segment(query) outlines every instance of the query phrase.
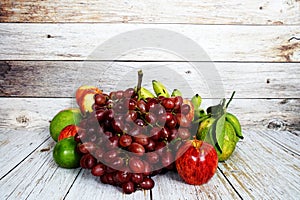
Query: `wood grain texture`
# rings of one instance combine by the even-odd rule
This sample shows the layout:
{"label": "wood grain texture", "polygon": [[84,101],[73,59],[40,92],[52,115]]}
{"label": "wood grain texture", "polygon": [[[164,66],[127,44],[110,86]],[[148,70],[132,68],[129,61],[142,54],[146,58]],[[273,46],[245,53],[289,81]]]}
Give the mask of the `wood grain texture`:
{"label": "wood grain texture", "polygon": [[[295,62],[300,62],[300,42],[297,40],[288,40],[293,37],[299,37],[300,33],[299,26],[247,26],[225,25],[205,25],[159,24],[155,25],[137,24],[27,24],[21,23],[13,24],[9,23],[0,24],[0,60],[106,60],[161,61],[242,61]],[[163,30],[173,31],[174,35],[166,35],[167,38],[160,37]],[[182,38],[189,40],[198,49],[187,45]],[[159,44],[168,46],[159,48]],[[138,31],[143,31],[143,35],[134,35],[142,33]],[[149,44],[155,40],[156,44]],[[171,45],[174,50],[170,52]],[[140,48],[135,47],[137,43]]]}
{"label": "wood grain texture", "polygon": [[96,177],[91,174],[90,170],[86,169],[81,171],[81,172],[72,186],[69,191],[65,199],[67,200],[82,199],[89,199],[93,200],[104,199],[102,200],[109,199],[118,199],[135,200],[137,199],[142,200],[149,200],[151,199],[150,195],[150,191],[136,191],[135,193],[128,195],[122,193],[122,188],[115,186],[110,185],[101,183],[100,178]]}
{"label": "wood grain texture", "polygon": [[203,185],[199,186],[195,186],[184,183],[177,173],[169,172],[165,175],[161,175],[154,177],[155,182],[157,182],[156,186],[152,189],[153,199],[175,199],[189,199],[193,200],[204,199],[240,199],[239,197],[232,187],[225,178],[221,172],[218,169],[216,173],[209,182]]}
{"label": "wood grain texture", "polygon": [[[234,99],[231,104],[228,110],[239,117],[241,124],[244,129],[266,129],[268,128],[276,130],[290,130],[288,131],[300,130],[300,124],[299,117],[300,99],[289,99],[285,100],[279,99]],[[77,107],[74,99],[68,98],[0,98],[0,109],[1,113],[0,120],[0,128],[8,129],[9,128],[19,130],[33,130],[42,128],[46,130],[49,126],[49,121],[62,109],[73,107]],[[204,99],[201,107],[206,108],[219,102],[218,100],[212,99]],[[26,119],[20,121],[19,119]]]}
{"label": "wood grain texture", "polygon": [[12,131],[8,126],[7,129],[1,129],[0,136],[0,155],[1,153],[0,162],[0,169],[1,167],[0,176],[0,180],[5,175],[12,169],[16,167],[25,158],[33,152],[42,144],[49,138],[48,130],[44,130],[38,129],[33,130],[36,132],[28,131],[13,131],[14,134],[12,134]]}
{"label": "wood grain texture", "polygon": [[[59,168],[52,158],[52,153],[55,143],[50,137],[47,141],[38,148],[32,154],[26,157],[28,155],[23,155],[25,159],[15,168],[7,175],[0,180],[1,188],[1,197],[4,199],[43,199],[51,197],[51,199],[63,199],[69,189],[79,173],[80,169],[65,169]],[[9,142],[12,148],[14,144],[14,141]],[[14,136],[14,131],[12,131],[10,136]],[[24,138],[24,145],[28,142]],[[43,149],[50,149],[47,151],[43,151]],[[34,136],[34,132],[31,134]]]}
{"label": "wood grain texture", "polygon": [[[293,199],[298,199],[300,194],[298,189],[300,172],[300,151],[292,148],[289,148],[300,142],[299,136],[293,136],[294,143],[291,143],[291,134],[287,132],[281,132],[281,144],[277,143],[276,135],[273,139],[274,131],[260,131],[246,130],[244,133],[245,139],[239,142],[235,151],[228,161],[219,163],[217,173],[207,184],[199,186],[193,186],[183,183],[177,174],[170,172],[164,175],[159,175],[154,178],[156,185],[153,189],[151,195],[149,191],[145,192],[139,191],[131,195],[125,195],[116,187],[100,184],[98,178],[92,176],[88,170],[72,169],[73,170],[59,168],[53,161],[51,153],[55,143],[51,138],[42,143],[38,148],[31,153],[20,155],[20,157],[24,157],[18,166],[13,168],[6,176],[0,179],[1,188],[1,197],[8,199],[42,199],[51,197],[51,199],[72,199],[76,198],[85,199],[105,199],[109,198],[118,199],[165,199],[169,198],[188,199],[198,199],[202,198],[217,199],[240,199],[265,198],[280,199],[284,198]],[[11,129],[8,136],[11,140],[10,144],[11,148],[19,143],[14,138],[19,132]],[[28,140],[24,139],[22,144],[27,144],[31,138],[29,136]],[[1,132],[5,131],[1,127]],[[34,131],[30,134],[35,135]],[[0,149],[2,153],[2,145]]]}
{"label": "wood grain texture", "polygon": [[[265,135],[272,135],[272,132],[252,131],[247,131],[245,134],[245,139],[238,143],[237,147],[231,158],[224,163],[219,163],[219,168],[233,185],[237,191],[244,191],[239,193],[243,199],[259,199],[263,198],[276,199],[298,199],[300,195],[299,191],[300,161],[300,156],[299,151],[296,153],[280,146],[273,140],[269,140]],[[287,139],[286,135],[282,135],[279,140],[289,143]],[[296,140],[299,142],[299,135]]]}
{"label": "wood grain texture", "polygon": [[[186,97],[191,97],[196,93],[200,94],[203,98],[221,98],[225,96],[228,98],[235,89],[236,93],[235,98],[300,98],[299,84],[300,70],[298,63],[219,63],[157,62],[106,62],[40,61],[0,61],[0,69],[2,69],[2,75],[0,75],[0,96],[61,97],[73,97],[77,88],[82,85],[93,85],[97,86],[105,92],[136,86],[138,69],[143,69],[144,73],[143,85],[151,90],[151,81],[154,79],[159,80],[165,84],[171,92],[175,88],[180,89]],[[217,82],[221,85],[210,85],[211,81]],[[219,95],[213,91],[220,91]],[[213,74],[215,70],[219,75]],[[223,93],[221,90],[222,86],[224,89]]]}
{"label": "wood grain texture", "polygon": [[147,1],[129,0],[106,1],[102,0],[81,1],[77,0],[71,2],[66,0],[49,0],[39,1],[33,0],[17,1],[3,0],[1,4],[0,22],[93,22],[116,23],[182,23],[205,24],[278,24],[299,24],[300,20],[299,9],[299,1],[293,0],[276,1],[256,0],[241,2],[237,0],[223,1],[203,1],[191,0],[187,1],[171,0],[158,1],[154,0]]}

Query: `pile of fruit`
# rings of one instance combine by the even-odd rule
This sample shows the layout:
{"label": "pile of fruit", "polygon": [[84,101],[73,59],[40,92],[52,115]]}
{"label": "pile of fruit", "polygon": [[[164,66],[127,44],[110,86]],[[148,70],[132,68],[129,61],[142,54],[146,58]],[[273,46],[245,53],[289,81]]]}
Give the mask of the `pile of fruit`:
{"label": "pile of fruit", "polygon": [[188,184],[200,185],[209,181],[216,172],[218,162],[228,159],[234,150],[239,138],[243,138],[241,131],[241,127],[237,118],[226,110],[233,96],[225,106],[226,100],[222,100],[220,104],[207,108],[206,113],[201,107],[201,97],[197,94],[190,99],[182,97],[181,92],[176,89],[170,94],[164,85],[158,81],[152,81],[153,88],[155,95],[142,86],[142,71],[138,71],[138,83],[136,87],[107,93],[102,92],[99,88],[92,86],[81,86],[76,93],[76,100],[79,107],[60,111],[53,119],[50,124],[50,135],[57,142],[53,151],[54,160],[60,167],[69,168],[81,167],[90,170],[93,175],[98,177],[102,183],[121,187],[124,193],[129,194],[139,189],[149,190],[153,188],[155,183],[152,177],[158,174],[163,174],[170,170],[177,171],[181,178]]}

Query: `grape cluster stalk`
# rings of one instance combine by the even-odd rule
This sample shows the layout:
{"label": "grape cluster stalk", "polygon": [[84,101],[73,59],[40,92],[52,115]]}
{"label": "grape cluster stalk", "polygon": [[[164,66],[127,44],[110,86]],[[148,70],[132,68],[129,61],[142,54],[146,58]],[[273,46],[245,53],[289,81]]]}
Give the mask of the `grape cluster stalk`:
{"label": "grape cluster stalk", "polygon": [[186,104],[181,96],[171,97],[165,97],[161,96],[152,98],[140,99],[136,90],[132,88],[127,88],[129,89],[110,92],[109,94],[103,93],[94,95],[93,112],[87,114],[80,124],[80,129],[75,136],[75,140],[79,143],[77,149],[82,155],[80,162],[81,167],[90,170],[93,175],[98,177],[102,183],[120,187],[124,193],[129,194],[141,189],[148,190],[153,188],[155,184],[152,176],[176,169],[175,166],[176,153],[182,144],[187,140],[191,139],[192,122],[187,116],[191,109],[190,105]]}

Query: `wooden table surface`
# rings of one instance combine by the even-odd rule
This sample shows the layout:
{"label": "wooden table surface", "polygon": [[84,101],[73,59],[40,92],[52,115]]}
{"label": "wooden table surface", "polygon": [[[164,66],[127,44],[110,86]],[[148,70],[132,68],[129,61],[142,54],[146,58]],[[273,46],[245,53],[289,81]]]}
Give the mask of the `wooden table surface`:
{"label": "wooden table surface", "polygon": [[[135,0],[112,1],[46,0],[42,1],[28,0],[18,1],[2,0],[0,4],[0,160],[0,199],[172,199],[300,199],[300,68],[300,4],[299,0],[271,1],[254,0],[243,2],[235,0],[225,1],[199,1],[193,0],[183,1],[173,0],[143,2]],[[104,185],[87,170],[79,169],[70,170],[59,168],[52,159],[52,151],[55,143],[49,136],[49,121],[61,109],[74,106],[74,93],[76,88],[83,84],[93,83],[105,91],[113,90],[120,79],[120,75],[143,66],[161,66],[175,70],[183,79],[174,81],[171,76],[153,73],[170,87],[180,86],[182,90],[188,89],[187,83],[204,98],[204,108],[219,97],[211,96],[190,66],[191,63],[210,63],[218,71],[227,98],[235,89],[236,95],[228,110],[238,116],[241,122],[245,139],[239,142],[235,151],[229,160],[219,163],[217,173],[207,184],[200,186],[193,186],[183,183],[177,174],[171,173],[154,177],[156,186],[150,191],[138,191],[130,195],[123,194],[118,188],[108,185]],[[185,36],[201,46],[209,57],[199,59],[195,58],[195,52],[187,50],[186,54],[196,59],[188,61],[169,53],[145,49],[129,52],[116,59],[107,54],[99,59],[89,57],[98,46],[116,35],[145,28],[170,30]],[[136,77],[123,77],[122,82],[126,86],[135,81]],[[110,71],[105,68],[113,62],[115,67]],[[110,48],[113,55],[119,48]],[[156,40],[155,36],[150,35],[148,40]]]}

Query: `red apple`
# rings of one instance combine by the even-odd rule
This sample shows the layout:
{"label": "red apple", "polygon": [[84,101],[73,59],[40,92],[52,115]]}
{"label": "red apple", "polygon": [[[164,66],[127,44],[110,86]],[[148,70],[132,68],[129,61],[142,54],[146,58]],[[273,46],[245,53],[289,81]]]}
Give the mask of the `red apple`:
{"label": "red apple", "polygon": [[208,182],[212,178],[216,171],[218,163],[218,158],[217,153],[213,146],[208,143],[196,139],[188,141],[180,147],[177,153],[176,166],[179,175],[186,183],[194,185],[200,185]]}
{"label": "red apple", "polygon": [[62,129],[62,130],[59,135],[58,140],[59,141],[65,138],[71,137],[77,135],[75,134],[79,131],[80,127],[73,124],[69,125]]}
{"label": "red apple", "polygon": [[79,106],[80,109],[83,115],[84,114],[87,112],[92,112],[93,110],[94,98],[95,94],[101,94],[102,92],[100,89],[94,86],[83,85],[78,88],[76,92],[76,101]]}

